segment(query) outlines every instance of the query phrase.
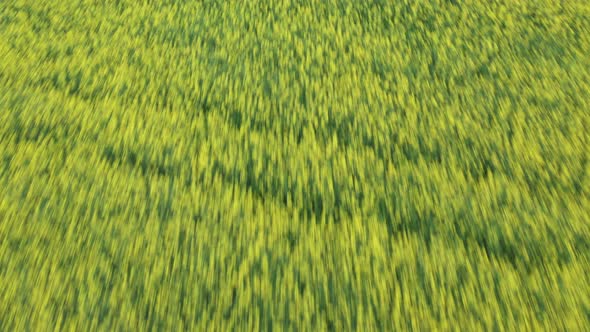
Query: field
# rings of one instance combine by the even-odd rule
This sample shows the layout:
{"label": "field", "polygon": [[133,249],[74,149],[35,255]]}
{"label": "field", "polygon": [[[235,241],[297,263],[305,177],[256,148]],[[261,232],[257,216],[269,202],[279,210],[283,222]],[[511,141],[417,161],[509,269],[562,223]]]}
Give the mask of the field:
{"label": "field", "polygon": [[0,5],[0,331],[145,331],[225,331],[236,330],[359,331],[393,330],[580,331],[590,327],[590,4],[587,0],[160,0],[71,1],[1,0]]}

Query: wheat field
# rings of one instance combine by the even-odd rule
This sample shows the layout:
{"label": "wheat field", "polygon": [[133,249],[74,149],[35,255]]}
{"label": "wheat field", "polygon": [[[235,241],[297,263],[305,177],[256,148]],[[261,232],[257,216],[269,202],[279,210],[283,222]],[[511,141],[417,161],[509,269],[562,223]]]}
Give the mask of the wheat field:
{"label": "wheat field", "polygon": [[283,331],[584,331],[590,327],[590,3],[585,0],[239,0],[62,0],[1,0],[0,5],[0,331]]}

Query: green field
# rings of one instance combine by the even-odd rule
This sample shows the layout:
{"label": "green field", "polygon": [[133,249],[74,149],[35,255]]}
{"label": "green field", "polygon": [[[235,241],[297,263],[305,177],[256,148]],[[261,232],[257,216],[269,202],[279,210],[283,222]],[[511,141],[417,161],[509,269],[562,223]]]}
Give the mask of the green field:
{"label": "green field", "polygon": [[230,331],[237,330],[358,331],[441,330],[486,331],[581,331],[590,327],[590,2],[584,0],[150,0],[0,0],[0,331]]}

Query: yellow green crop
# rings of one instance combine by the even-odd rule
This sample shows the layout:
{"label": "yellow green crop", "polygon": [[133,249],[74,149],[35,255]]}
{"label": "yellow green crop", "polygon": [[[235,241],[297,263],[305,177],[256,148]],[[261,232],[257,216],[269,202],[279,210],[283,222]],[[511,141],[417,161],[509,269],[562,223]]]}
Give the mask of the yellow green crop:
{"label": "yellow green crop", "polygon": [[590,3],[585,0],[160,0],[75,1],[0,0],[0,331],[231,331],[235,330],[338,331],[464,330],[469,331],[581,331],[590,326]]}

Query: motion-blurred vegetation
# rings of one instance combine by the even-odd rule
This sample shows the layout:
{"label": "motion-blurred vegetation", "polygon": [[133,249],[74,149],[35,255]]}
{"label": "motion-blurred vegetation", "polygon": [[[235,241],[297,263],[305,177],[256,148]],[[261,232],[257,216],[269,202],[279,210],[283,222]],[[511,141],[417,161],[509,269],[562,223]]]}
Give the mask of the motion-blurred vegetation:
{"label": "motion-blurred vegetation", "polygon": [[454,0],[161,0],[71,1],[1,0],[0,13],[0,331],[51,330],[194,330],[269,329],[273,327],[304,331],[471,329],[475,330],[580,330],[590,325],[590,5],[588,1]]}

